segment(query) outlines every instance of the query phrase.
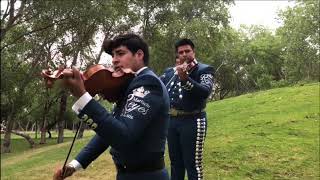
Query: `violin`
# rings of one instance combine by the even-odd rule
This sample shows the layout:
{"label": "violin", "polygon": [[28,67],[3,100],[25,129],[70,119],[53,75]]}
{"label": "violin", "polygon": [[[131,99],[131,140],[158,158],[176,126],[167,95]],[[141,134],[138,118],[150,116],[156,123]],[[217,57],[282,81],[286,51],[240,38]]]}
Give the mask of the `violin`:
{"label": "violin", "polygon": [[[134,78],[134,72],[129,69],[118,69],[116,70],[112,67],[106,67],[100,64],[96,64],[89,67],[85,72],[81,72],[81,78],[83,79],[85,88],[88,93],[92,96],[98,94],[102,95],[104,99],[108,100],[110,102],[117,102],[121,98],[128,86],[130,81]],[[73,75],[72,69],[67,69],[63,67],[59,67],[58,70],[53,71],[49,69],[42,70],[41,75],[44,77],[46,86],[49,88],[51,88],[56,80],[61,79],[65,77],[72,77]]]}
{"label": "violin", "polygon": [[177,64],[174,70],[176,71],[176,69],[178,66],[183,68],[186,73],[187,74],[191,73],[191,72],[193,69],[194,68],[198,65],[198,62],[196,60],[192,60],[191,62],[184,61],[182,64],[180,63]]}
{"label": "violin", "polygon": [[167,88],[170,83],[171,85],[171,82],[175,81],[178,76],[178,74],[177,67],[181,67],[187,75],[191,73],[191,72],[198,64],[198,63],[195,59],[188,63],[187,62],[187,61],[182,62],[184,63],[179,63],[181,62],[177,60],[179,59],[176,59],[176,65],[173,69],[174,72],[172,77],[170,79],[165,85]]}

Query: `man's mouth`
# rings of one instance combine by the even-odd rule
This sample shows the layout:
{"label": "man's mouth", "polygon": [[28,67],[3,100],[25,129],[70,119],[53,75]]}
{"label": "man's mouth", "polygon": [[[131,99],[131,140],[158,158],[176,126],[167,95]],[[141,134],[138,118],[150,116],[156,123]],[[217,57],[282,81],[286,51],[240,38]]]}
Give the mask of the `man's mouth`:
{"label": "man's mouth", "polygon": [[122,68],[119,66],[115,66],[114,69],[116,71],[120,71]]}

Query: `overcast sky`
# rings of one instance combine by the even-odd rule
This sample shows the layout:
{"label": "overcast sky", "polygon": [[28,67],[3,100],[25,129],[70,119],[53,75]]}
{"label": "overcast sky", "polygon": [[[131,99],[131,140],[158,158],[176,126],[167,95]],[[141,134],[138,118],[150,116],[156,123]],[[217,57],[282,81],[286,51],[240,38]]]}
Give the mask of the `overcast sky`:
{"label": "overcast sky", "polygon": [[254,24],[267,26],[269,28],[274,30],[281,25],[280,21],[276,19],[278,10],[283,9],[284,9],[289,6],[293,7],[295,3],[293,0],[287,1],[289,0],[235,0],[235,5],[232,5],[229,10],[231,15],[231,17],[230,22],[232,27],[239,28],[241,23],[242,24],[250,25]]}

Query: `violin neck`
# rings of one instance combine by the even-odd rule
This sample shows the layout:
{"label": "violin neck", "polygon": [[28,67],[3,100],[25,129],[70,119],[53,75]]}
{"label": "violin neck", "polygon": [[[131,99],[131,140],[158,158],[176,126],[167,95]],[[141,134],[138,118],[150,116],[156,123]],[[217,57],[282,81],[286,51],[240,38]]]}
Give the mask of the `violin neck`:
{"label": "violin neck", "polygon": [[199,64],[198,63],[195,59],[191,61],[187,63],[188,62],[185,62],[187,67],[187,71],[190,71]]}
{"label": "violin neck", "polygon": [[62,73],[63,73],[64,77],[73,77],[73,71],[70,69],[64,69]]}

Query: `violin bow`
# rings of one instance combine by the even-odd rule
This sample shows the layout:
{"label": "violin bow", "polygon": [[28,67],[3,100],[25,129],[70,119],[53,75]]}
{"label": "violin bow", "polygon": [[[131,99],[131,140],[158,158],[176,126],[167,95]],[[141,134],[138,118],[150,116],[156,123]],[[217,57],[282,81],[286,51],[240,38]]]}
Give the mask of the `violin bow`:
{"label": "violin bow", "polygon": [[[89,118],[88,116],[85,120],[81,119],[79,123],[79,125],[74,136],[72,143],[69,149],[69,151],[66,158],[63,166],[62,173],[63,177],[65,177],[66,169],[66,167],[65,169],[67,163],[72,150],[74,144],[79,131],[83,123],[83,121],[87,121]],[[95,100],[99,101],[98,102],[103,98],[100,98]]]}
{"label": "violin bow", "polygon": [[[69,149],[69,151],[66,158],[63,166],[62,173],[63,177],[65,177],[66,169],[67,168],[65,168],[68,161],[68,159],[71,153],[75,140],[78,134],[80,128],[81,128],[83,120],[80,120],[79,125],[74,136],[72,143]],[[87,117],[86,121],[88,119]]]}

